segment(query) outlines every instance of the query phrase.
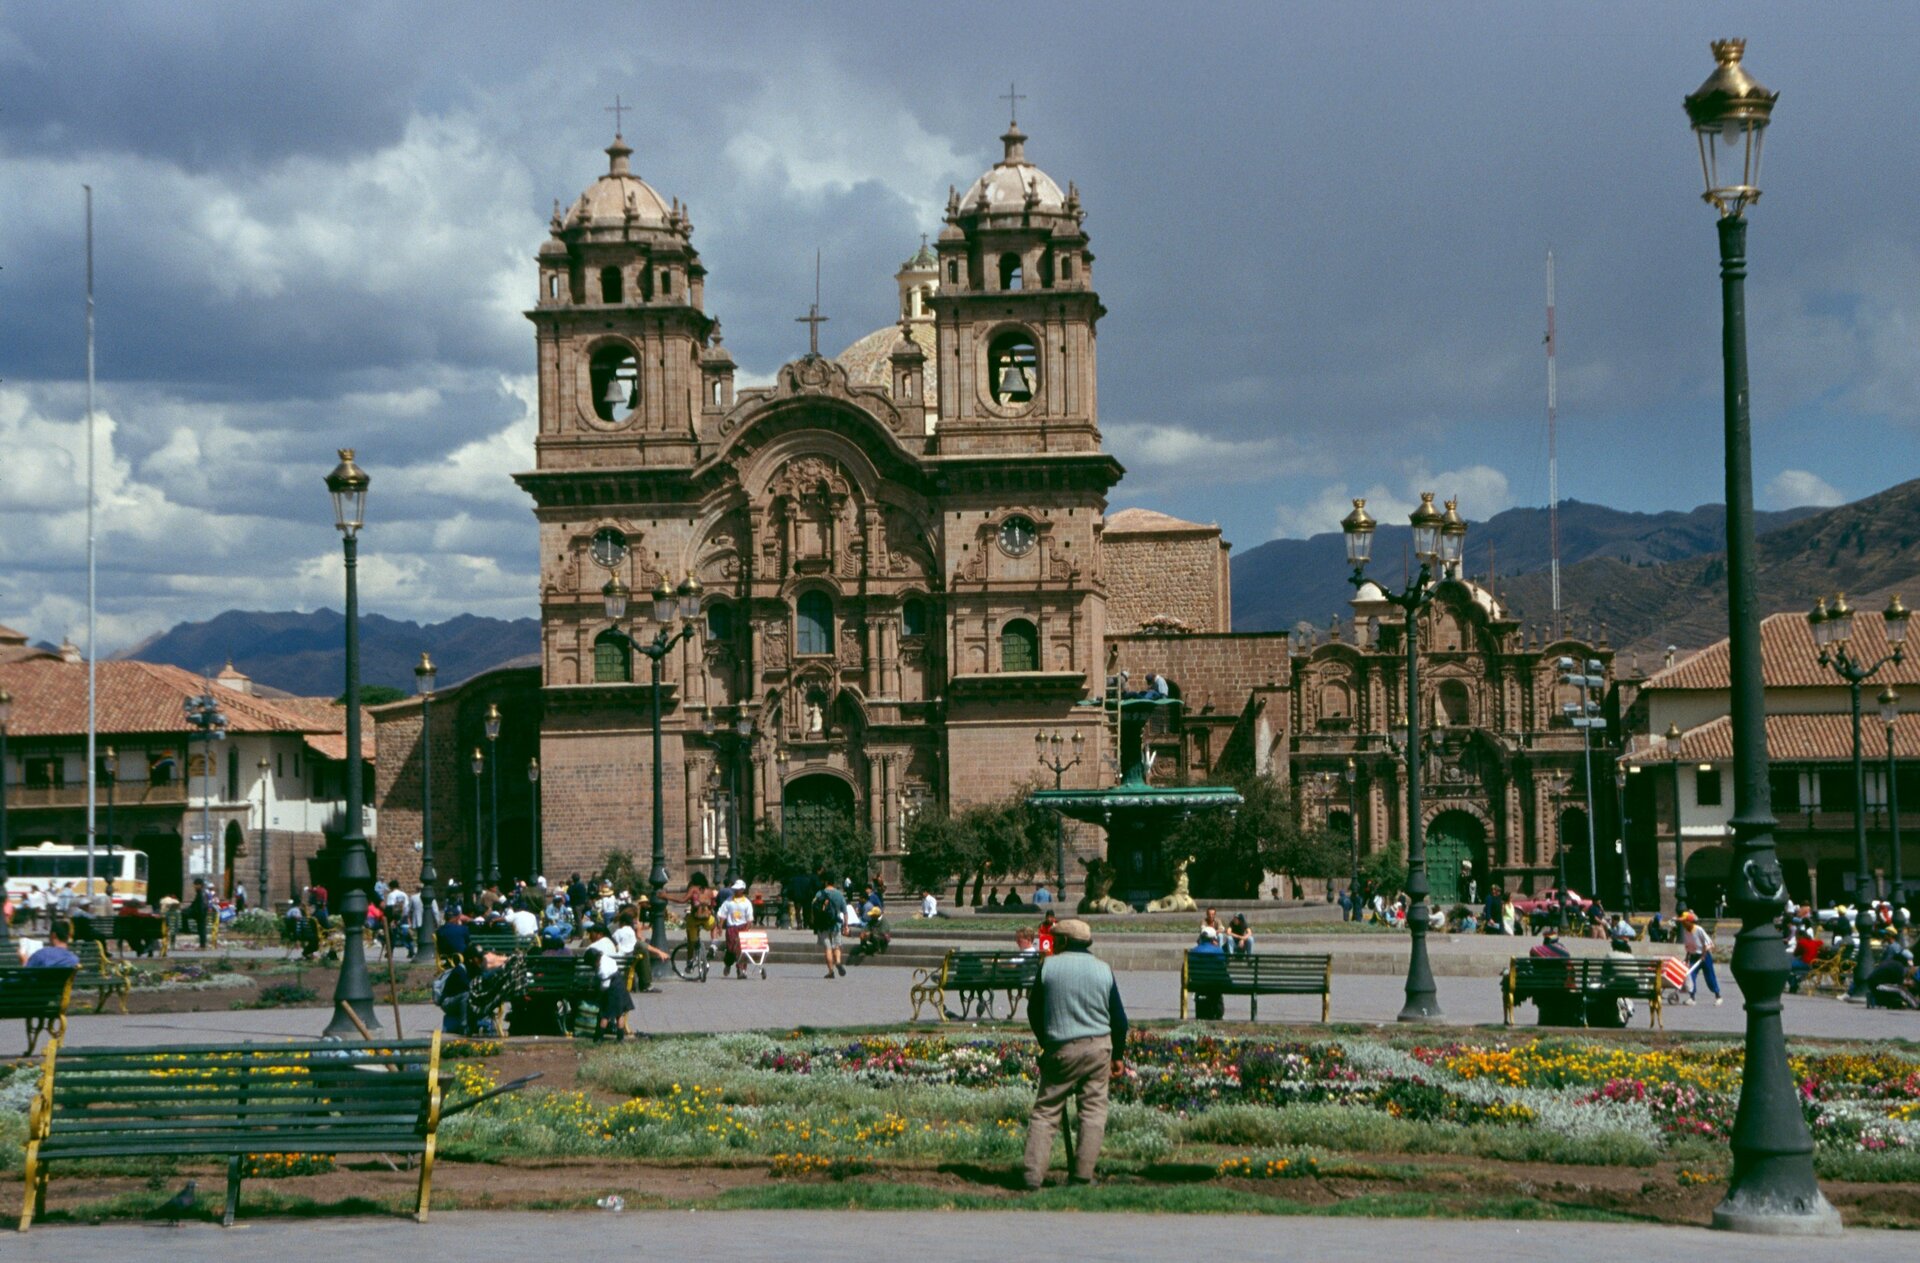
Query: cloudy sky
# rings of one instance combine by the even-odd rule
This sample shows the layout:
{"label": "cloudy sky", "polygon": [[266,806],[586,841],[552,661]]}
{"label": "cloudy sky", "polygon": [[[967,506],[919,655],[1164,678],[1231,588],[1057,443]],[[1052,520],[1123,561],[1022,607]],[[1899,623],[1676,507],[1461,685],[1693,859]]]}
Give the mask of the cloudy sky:
{"label": "cloudy sky", "polygon": [[1714,235],[1680,101],[1710,70],[1709,37],[1746,34],[1755,76],[1782,94],[1750,240],[1756,476],[1764,504],[1835,503],[1913,476],[1920,467],[1920,144],[1911,121],[1920,11],[1909,5],[1416,3],[968,4],[962,16],[916,4],[168,2],[0,6],[0,621],[52,640],[84,628],[83,183],[95,188],[102,651],[223,608],[338,608],[338,545],[321,483],[339,445],[354,445],[374,478],[364,552],[365,606],[396,617],[533,614],[536,564],[529,506],[506,475],[531,465],[534,263],[550,211],[601,172],[617,93],[640,174],[689,206],[730,349],[756,380],[803,350],[815,248],[824,254],[826,340],[837,348],[892,318],[892,272],[960,186],[997,157],[1007,81],[1018,79],[1031,158],[1081,189],[1100,264],[1103,430],[1130,472],[1116,499],[1222,523],[1237,546],[1330,529],[1353,493],[1402,511],[1421,486],[1461,495],[1470,517],[1545,500],[1543,256],[1558,257],[1563,494],[1644,511],[1720,500],[1718,300]]}

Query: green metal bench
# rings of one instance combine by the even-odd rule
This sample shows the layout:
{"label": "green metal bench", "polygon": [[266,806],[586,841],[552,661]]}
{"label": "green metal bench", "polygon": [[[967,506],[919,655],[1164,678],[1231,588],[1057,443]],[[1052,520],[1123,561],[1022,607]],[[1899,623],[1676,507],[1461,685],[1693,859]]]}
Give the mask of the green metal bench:
{"label": "green metal bench", "polygon": [[[534,939],[520,937],[512,929],[470,929],[468,947],[476,947],[490,953],[507,956],[525,952],[534,945]],[[436,969],[450,968],[454,962],[442,954],[442,945],[435,943]]]}
{"label": "green metal bench", "polygon": [[1009,1003],[1008,1019],[1016,1017],[1018,1006],[1038,977],[1043,957],[1011,951],[967,952],[950,949],[939,966],[915,970],[909,993],[916,1021],[924,1005],[931,1005],[937,1018],[947,1020],[946,993],[951,990],[960,998],[961,1017],[993,1017],[995,995],[1004,995]]}
{"label": "green metal bench", "polygon": [[1537,1005],[1540,1025],[1593,1026],[1597,1014],[1600,1025],[1624,1025],[1618,1001],[1644,999],[1650,1003],[1650,1027],[1663,1027],[1659,958],[1636,958],[1616,953],[1601,957],[1514,957],[1502,981],[1504,1023],[1512,1026],[1515,1004],[1530,999]]}
{"label": "green metal bench", "polygon": [[123,1014],[128,1013],[127,996],[131,989],[131,974],[127,966],[113,957],[105,943],[97,940],[76,940],[69,947],[81,962],[73,981],[74,990],[93,990],[96,994],[96,1013],[101,1011],[109,997],[116,998]]}
{"label": "green metal bench", "polygon": [[1250,1020],[1257,1020],[1258,998],[1262,995],[1319,995],[1322,1007],[1321,1022],[1328,1021],[1330,1013],[1331,957],[1325,954],[1271,954],[1227,955],[1197,954],[1184,953],[1180,1007],[1181,1020],[1187,1017],[1187,996],[1242,995],[1250,998]]}
{"label": "green metal bench", "polygon": [[417,1220],[427,1219],[436,1134],[441,1112],[440,1035],[409,1041],[185,1045],[141,1049],[49,1047],[30,1118],[25,1155],[25,1196],[19,1227],[24,1232],[44,1207],[51,1162],[160,1156],[183,1159],[227,1159],[224,1224],[233,1224],[247,1158],[264,1154],[420,1154]]}
{"label": "green metal bench", "polygon": [[26,1023],[27,1054],[32,1055],[42,1033],[48,1034],[55,1046],[65,1037],[66,1013],[70,1000],[76,969],[9,965],[0,967],[0,1020],[21,1019]]}

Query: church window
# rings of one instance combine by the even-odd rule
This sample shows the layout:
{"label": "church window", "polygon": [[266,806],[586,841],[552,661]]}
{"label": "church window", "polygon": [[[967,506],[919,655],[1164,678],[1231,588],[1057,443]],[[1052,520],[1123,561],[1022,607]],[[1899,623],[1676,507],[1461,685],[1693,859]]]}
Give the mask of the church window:
{"label": "church window", "polygon": [[833,612],[831,598],[822,591],[813,590],[801,593],[796,605],[796,653],[803,655],[822,655],[831,653],[833,644]]}
{"label": "church window", "polygon": [[1050,251],[1041,255],[1038,269],[1041,288],[1048,289],[1053,288],[1054,278],[1054,263],[1052,255]]}
{"label": "church window", "polygon": [[625,636],[609,629],[599,634],[594,641],[594,678],[597,683],[623,683],[631,681],[631,647]]}
{"label": "church window", "polygon": [[1352,700],[1347,684],[1335,681],[1324,684],[1319,691],[1320,717],[1321,721],[1349,721],[1352,717]]}
{"label": "church window", "polygon": [[670,295],[673,291],[673,274],[671,270],[662,269],[660,276],[660,287],[662,295]]}
{"label": "church window", "polygon": [[621,422],[626,420],[638,409],[641,395],[638,365],[631,348],[623,344],[604,347],[595,352],[590,363],[589,384],[596,413],[602,421]]}
{"label": "church window", "polygon": [[927,607],[924,601],[916,598],[905,601],[902,607],[902,635],[906,637],[920,637],[927,634]]}
{"label": "church window", "polygon": [[1074,264],[1073,259],[1071,255],[1062,257],[1060,264],[1060,276],[1063,281],[1072,281],[1074,274]]}
{"label": "church window", "polygon": [[616,304],[623,302],[623,284],[620,269],[616,267],[602,268],[600,276],[603,303]]}
{"label": "church window", "polygon": [[731,606],[725,603],[715,603],[707,609],[707,634],[710,642],[719,643],[730,640],[733,630],[733,622]]}
{"label": "church window", "polygon": [[643,261],[637,272],[639,278],[640,294],[643,301],[650,301],[654,296],[654,289],[653,272],[649,263]]}
{"label": "church window", "polygon": [[959,280],[958,261],[951,258],[948,262],[948,273],[947,280],[949,284],[958,286]]}
{"label": "church window", "polygon": [[547,294],[548,298],[557,300],[559,296],[559,277],[555,274],[550,274],[547,279]]}
{"label": "church window", "polygon": [[1013,619],[1004,625],[1001,632],[1001,669],[1005,672],[1030,672],[1038,670],[1038,643],[1036,630],[1032,623],[1023,619]]}
{"label": "church window", "polygon": [[999,334],[990,345],[989,360],[991,393],[995,404],[1015,405],[1029,403],[1037,392],[1039,373],[1037,348],[1031,336],[1023,330],[1015,329]]}
{"label": "church window", "polygon": [[1024,288],[1022,262],[1021,257],[1016,253],[1011,252],[1001,256],[999,263],[1000,279],[1000,289],[1004,291],[1018,290]]}
{"label": "church window", "polygon": [[1466,685],[1458,680],[1447,680],[1440,683],[1437,692],[1439,719],[1442,724],[1455,727],[1472,726],[1471,700]]}

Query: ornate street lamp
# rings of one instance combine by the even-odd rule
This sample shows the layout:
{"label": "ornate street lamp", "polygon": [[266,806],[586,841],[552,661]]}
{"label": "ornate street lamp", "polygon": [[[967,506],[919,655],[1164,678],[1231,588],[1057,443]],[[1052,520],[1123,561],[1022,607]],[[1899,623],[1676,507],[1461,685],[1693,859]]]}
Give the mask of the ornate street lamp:
{"label": "ornate street lamp", "polygon": [[432,823],[432,770],[434,759],[431,731],[431,709],[438,671],[427,652],[422,652],[420,662],[415,668],[416,690],[422,701],[422,823],[420,881],[422,906],[421,947],[433,945],[438,926],[437,889],[438,876],[435,863]]}
{"label": "ornate street lamp", "polygon": [[[1877,894],[1867,842],[1862,716],[1862,686],[1884,666],[1904,662],[1904,645],[1910,613],[1895,595],[1882,615],[1889,652],[1870,664],[1855,656],[1851,648],[1855,613],[1841,593],[1833,598],[1831,605],[1823,598],[1807,616],[1821,665],[1829,667],[1848,685],[1851,705],[1856,877],[1856,906],[1870,905]],[[1866,996],[1865,969],[1857,970],[1852,997]]]}
{"label": "ornate street lamp", "polygon": [[1614,775],[1614,783],[1616,791],[1616,818],[1618,830],[1617,844],[1620,866],[1620,881],[1621,907],[1630,917],[1634,910],[1628,846],[1628,824],[1625,792],[1628,778],[1627,768],[1624,764],[1616,763]]}
{"label": "ornate street lamp", "polygon": [[1357,794],[1358,769],[1356,761],[1351,755],[1346,761],[1342,775],[1348,791],[1350,848],[1350,883],[1349,894],[1356,923],[1360,920],[1358,904],[1360,887],[1360,843],[1359,839],[1360,823]]}
{"label": "ornate street lamp", "polygon": [[[1064,772],[1080,763],[1085,739],[1084,734],[1076,729],[1070,737],[1074,757],[1067,759],[1064,752],[1068,740],[1057,729],[1050,734],[1036,730],[1035,737],[1039,762],[1054,774],[1056,792],[1062,788]],[[1066,901],[1067,879],[1065,849],[1064,813],[1056,812],[1056,867],[1060,902],[1064,905]]]}
{"label": "ornate street lamp", "polygon": [[114,815],[119,764],[115,748],[109,745],[104,752],[102,763],[106,774],[107,802],[107,864],[105,878],[109,915],[114,911],[115,880],[117,868]]}
{"label": "ornate street lamp", "polygon": [[0,688],[0,962],[12,953],[11,940],[10,909],[6,895],[6,884],[9,875],[6,854],[9,845],[6,814],[7,764],[6,745],[11,712],[12,698],[7,690]]}
{"label": "ornate street lamp", "polygon": [[342,535],[345,570],[345,769],[346,791],[344,833],[333,841],[333,880],[343,893],[340,908],[344,938],[342,961],[334,997],[334,1016],[322,1032],[327,1037],[348,1038],[380,1028],[365,956],[365,926],[373,878],[372,858],[363,827],[357,575],[357,535],[363,524],[365,500],[371,479],[355,464],[353,449],[339,450],[340,464],[327,476],[326,483],[334,504],[336,526]]}
{"label": "ornate street lamp", "polygon": [[[260,843],[258,895],[264,909],[271,913],[272,901],[270,896],[269,827],[272,764],[264,754],[257,762],[262,791],[262,808],[260,828]],[[110,837],[110,874],[111,870],[111,841]]]}
{"label": "ornate street lamp", "polygon": [[475,746],[471,757],[474,797],[473,865],[467,877],[470,900],[477,900],[485,875],[484,815],[482,809],[482,778],[486,768],[486,759],[481,748]]}
{"label": "ornate street lamp", "polygon": [[[651,642],[642,643],[619,626],[626,613],[630,589],[615,575],[601,589],[610,632],[649,658],[651,671],[652,807],[652,862],[649,877],[652,945],[666,950],[666,888],[668,881],[665,856],[661,718],[663,659],[677,644],[694,636],[703,588],[690,573],[676,588],[663,577],[652,595],[652,620],[659,625]],[[679,625],[673,628],[677,614]]]}
{"label": "ornate street lamp", "polygon": [[[1421,563],[1419,573],[1408,587],[1396,595],[1375,581],[1383,598],[1405,612],[1406,811],[1410,954],[1401,1021],[1435,1020],[1442,1016],[1427,950],[1429,886],[1421,814],[1417,612],[1432,599],[1435,575],[1446,576],[1463,557],[1466,525],[1449,502],[1452,521],[1434,507],[1434,493],[1422,492],[1420,505],[1411,515],[1414,553]],[[1365,508],[1365,499],[1355,499],[1353,511],[1341,523],[1352,568],[1350,583],[1357,588],[1364,584],[1376,524]]]}
{"label": "ornate street lamp", "polygon": [[1688,899],[1686,886],[1680,770],[1683,736],[1676,723],[1670,723],[1665,735],[1664,753],[1671,770],[1674,807],[1674,851],[1675,861],[1674,912],[1676,917],[1688,910]]}
{"label": "ornate street lamp", "polygon": [[532,827],[530,856],[534,877],[538,877],[544,872],[540,815],[541,802],[539,789],[540,769],[539,761],[536,757],[530,759],[527,773],[532,801]]}
{"label": "ornate street lamp", "polygon": [[497,773],[498,765],[497,742],[501,727],[501,717],[497,704],[489,704],[484,723],[484,729],[488,747],[489,808],[488,849],[489,856],[487,880],[497,890],[502,879],[499,860],[498,822],[499,818]]}
{"label": "ornate street lamp", "polygon": [[1820,1192],[1812,1162],[1813,1145],[1786,1057],[1781,1019],[1781,996],[1790,970],[1779,923],[1788,898],[1774,840],[1768,776],[1759,612],[1756,588],[1751,446],[1744,301],[1746,206],[1758,201],[1761,146],[1777,95],[1761,87],[1742,66],[1745,40],[1714,41],[1715,70],[1684,103],[1698,146],[1705,180],[1704,198],[1717,209],[1723,308],[1722,344],[1728,557],[1729,675],[1734,765],[1733,857],[1729,875],[1732,910],[1741,920],[1731,968],[1744,997],[1747,1027],[1740,1102],[1731,1138],[1733,1162],[1728,1192],[1713,1214],[1716,1228],[1778,1235],[1839,1233],[1840,1218]]}
{"label": "ornate street lamp", "polygon": [[[183,700],[183,714],[188,725],[196,730],[202,743],[202,823],[196,844],[201,850],[202,868],[211,892],[217,872],[217,854],[210,819],[210,806],[215,787],[212,753],[214,742],[226,740],[228,719],[210,688],[204,693]],[[208,945],[209,932],[208,913],[198,914],[199,944],[203,951]]]}
{"label": "ornate street lamp", "polygon": [[1906,907],[1906,896],[1903,875],[1902,843],[1899,818],[1899,801],[1897,789],[1895,747],[1896,727],[1899,715],[1899,696],[1889,684],[1878,697],[1879,713],[1885,728],[1887,749],[1886,792],[1890,835],[1892,902],[1896,910]]}

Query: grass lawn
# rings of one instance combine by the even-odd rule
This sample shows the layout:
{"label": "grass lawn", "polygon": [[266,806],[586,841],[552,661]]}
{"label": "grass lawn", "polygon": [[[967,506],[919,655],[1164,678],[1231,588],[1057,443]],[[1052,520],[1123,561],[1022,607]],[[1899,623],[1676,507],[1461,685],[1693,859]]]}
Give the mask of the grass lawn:
{"label": "grass lawn", "polygon": [[[616,1047],[514,1040],[450,1062],[450,1103],[538,1067],[541,1085],[451,1118],[441,1130],[435,1207],[584,1207],[615,1191],[632,1206],[731,1208],[1010,1208],[1502,1218],[1704,1220],[1722,1193],[1741,1068],[1741,1046],[1725,1039],[1600,1037],[1462,1032],[1381,1035],[1348,1028],[1154,1027],[1137,1033],[1115,1092],[1099,1187],[1020,1194],[1017,1175],[1034,1084],[1033,1043],[1013,1027],[942,1034],[890,1031],[665,1037]],[[1853,1225],[1920,1226],[1920,1050],[1905,1044],[1798,1045],[1792,1061],[1828,1193]],[[406,1208],[412,1178],[357,1158],[288,1165],[284,1178],[249,1180],[242,1214],[317,1214]],[[181,1171],[150,1163],[54,1171],[50,1218],[138,1215],[175,1189]],[[19,1172],[31,1073],[0,1082],[0,1168]]]}

